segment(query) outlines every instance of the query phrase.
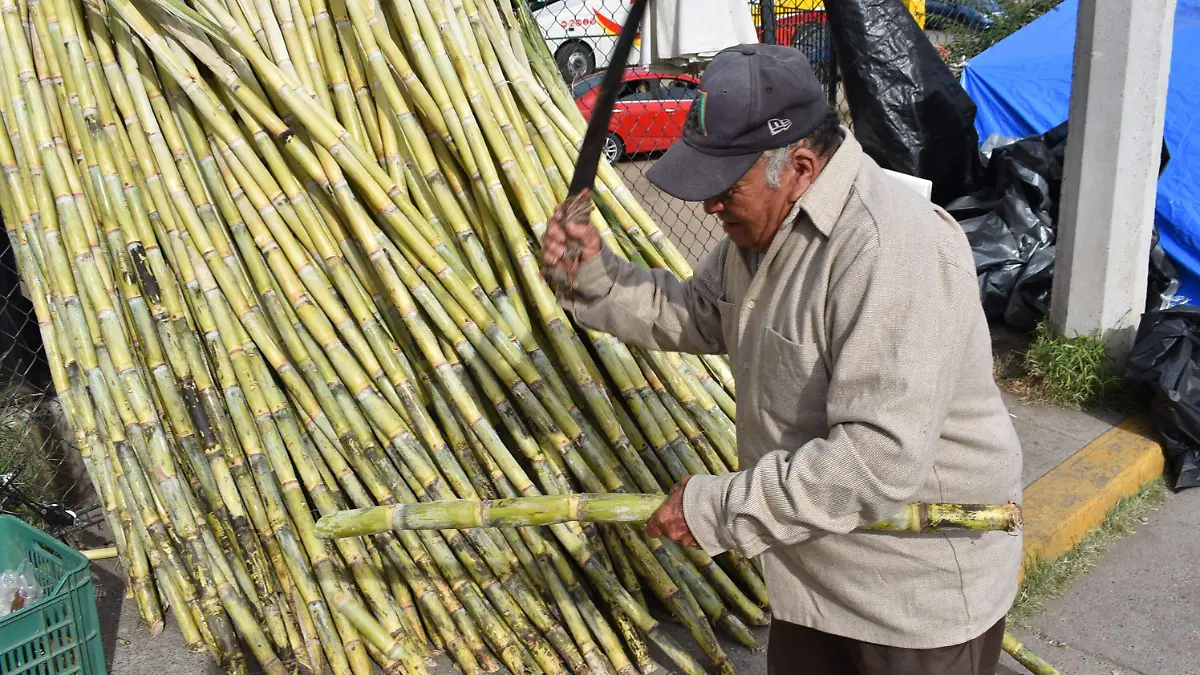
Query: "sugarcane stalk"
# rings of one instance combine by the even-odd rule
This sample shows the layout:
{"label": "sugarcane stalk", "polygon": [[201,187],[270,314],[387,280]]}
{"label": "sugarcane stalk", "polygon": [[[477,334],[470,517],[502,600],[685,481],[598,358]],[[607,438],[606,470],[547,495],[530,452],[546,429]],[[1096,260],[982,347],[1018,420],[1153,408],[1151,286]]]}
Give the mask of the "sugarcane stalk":
{"label": "sugarcane stalk", "polygon": [[1029,650],[1016,638],[1010,633],[1006,632],[1003,637],[1002,648],[1011,656],[1034,675],[1059,675],[1059,671],[1047,662]]}
{"label": "sugarcane stalk", "polygon": [[[317,537],[328,539],[360,536],[386,531],[460,529],[484,527],[528,527],[570,522],[608,523],[645,523],[666,500],[666,496],[659,494],[608,494],[579,493],[568,495],[551,495],[490,500],[460,500],[393,505],[349,510],[321,517],[316,524]],[[1015,531],[1022,523],[1018,504],[986,505],[927,503],[905,504],[894,516],[878,522],[859,526],[860,530],[883,530],[928,533],[955,530],[987,531],[992,530]]]}

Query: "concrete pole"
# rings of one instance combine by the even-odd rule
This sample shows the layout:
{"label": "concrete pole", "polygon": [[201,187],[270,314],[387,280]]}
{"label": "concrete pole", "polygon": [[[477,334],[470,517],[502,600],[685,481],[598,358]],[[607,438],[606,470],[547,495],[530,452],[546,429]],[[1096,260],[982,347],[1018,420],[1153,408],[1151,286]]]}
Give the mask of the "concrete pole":
{"label": "concrete pole", "polygon": [[1149,256],[1166,100],[1176,0],[1080,0],[1067,144],[1050,315],[1052,325],[1061,335],[1098,334],[1108,340],[1110,355],[1123,367],[1145,305]]}

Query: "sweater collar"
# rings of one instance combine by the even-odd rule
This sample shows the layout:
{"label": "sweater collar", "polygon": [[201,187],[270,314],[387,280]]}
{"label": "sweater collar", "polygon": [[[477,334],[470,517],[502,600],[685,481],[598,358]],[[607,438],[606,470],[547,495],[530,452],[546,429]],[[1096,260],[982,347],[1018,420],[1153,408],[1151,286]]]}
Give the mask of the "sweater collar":
{"label": "sweater collar", "polygon": [[842,127],[842,142],[819,175],[795,204],[785,223],[793,224],[800,210],[804,211],[816,228],[827,238],[842,213],[859,170],[863,153],[862,147],[846,127]]}

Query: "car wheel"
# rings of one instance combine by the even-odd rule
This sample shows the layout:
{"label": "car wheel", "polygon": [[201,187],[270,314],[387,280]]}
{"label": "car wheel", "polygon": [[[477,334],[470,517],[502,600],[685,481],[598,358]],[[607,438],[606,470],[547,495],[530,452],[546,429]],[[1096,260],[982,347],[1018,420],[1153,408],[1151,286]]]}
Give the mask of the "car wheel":
{"label": "car wheel", "polygon": [[591,73],[595,70],[595,59],[592,49],[586,44],[579,42],[571,42],[564,45],[556,52],[555,59],[563,78],[570,83]]}
{"label": "car wheel", "polygon": [[602,154],[607,162],[614,164],[622,159],[625,155],[625,147],[621,138],[615,133],[609,132],[604,141],[602,148]]}

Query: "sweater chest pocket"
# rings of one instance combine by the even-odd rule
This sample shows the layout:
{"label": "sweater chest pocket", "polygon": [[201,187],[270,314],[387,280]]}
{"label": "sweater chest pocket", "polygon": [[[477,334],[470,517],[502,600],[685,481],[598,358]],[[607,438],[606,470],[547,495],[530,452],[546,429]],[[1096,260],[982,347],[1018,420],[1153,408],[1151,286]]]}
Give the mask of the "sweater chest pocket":
{"label": "sweater chest pocket", "polygon": [[829,375],[818,345],[814,343],[795,343],[772,328],[766,327],[758,355],[759,388],[761,405],[765,423],[772,437],[781,441],[800,436],[809,437],[814,429],[823,432],[827,424],[826,405]]}

